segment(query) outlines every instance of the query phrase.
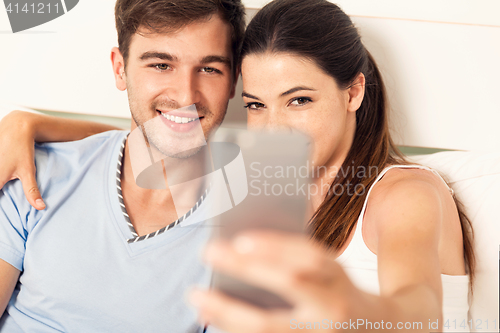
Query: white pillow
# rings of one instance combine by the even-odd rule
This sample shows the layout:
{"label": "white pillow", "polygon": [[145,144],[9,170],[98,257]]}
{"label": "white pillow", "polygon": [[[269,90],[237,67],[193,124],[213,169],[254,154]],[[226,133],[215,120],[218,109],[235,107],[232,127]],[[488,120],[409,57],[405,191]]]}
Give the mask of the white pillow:
{"label": "white pillow", "polygon": [[472,331],[498,331],[499,325],[499,261],[500,225],[500,152],[442,152],[429,155],[412,156],[410,159],[420,164],[428,166],[440,172],[453,188],[457,197],[463,204],[467,215],[471,221],[474,233],[474,246],[477,263],[473,295],[470,310],[470,318],[474,321],[469,323]]}

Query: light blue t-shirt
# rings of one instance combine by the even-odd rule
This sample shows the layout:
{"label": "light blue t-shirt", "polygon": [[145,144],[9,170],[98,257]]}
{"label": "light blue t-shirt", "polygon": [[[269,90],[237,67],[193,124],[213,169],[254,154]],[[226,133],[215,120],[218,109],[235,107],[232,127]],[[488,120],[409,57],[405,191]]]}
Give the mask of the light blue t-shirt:
{"label": "light blue t-shirt", "polygon": [[[121,144],[128,132],[110,131],[77,142],[36,145],[37,180],[47,208],[41,212],[33,209],[25,199],[20,181],[10,181],[0,193],[0,258],[14,266],[22,272],[16,289],[0,322],[0,332],[171,332],[175,333],[202,332],[203,328],[196,323],[196,313],[185,301],[186,290],[193,285],[209,286],[210,270],[200,263],[200,252],[207,239],[210,228],[202,222],[176,227],[154,237],[135,243],[126,243],[132,236],[119,205],[116,187],[116,167]],[[199,219],[209,201],[208,197],[191,218]]]}

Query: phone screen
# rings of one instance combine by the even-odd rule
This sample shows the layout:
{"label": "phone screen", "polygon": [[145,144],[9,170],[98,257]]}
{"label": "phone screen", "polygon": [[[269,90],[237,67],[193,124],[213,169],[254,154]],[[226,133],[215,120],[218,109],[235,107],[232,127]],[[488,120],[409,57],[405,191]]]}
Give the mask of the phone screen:
{"label": "phone screen", "polygon": [[[244,230],[255,229],[268,229],[286,232],[303,233],[307,222],[306,210],[309,179],[309,139],[302,134],[257,132],[235,129],[219,129],[210,145],[212,160],[208,161],[214,169],[221,170],[226,184],[218,188],[220,197],[229,196],[231,203],[231,208],[215,217],[213,222],[212,238],[232,239],[235,235]],[[214,271],[213,286],[231,296],[263,308],[286,308],[290,306],[283,298],[264,290]]]}

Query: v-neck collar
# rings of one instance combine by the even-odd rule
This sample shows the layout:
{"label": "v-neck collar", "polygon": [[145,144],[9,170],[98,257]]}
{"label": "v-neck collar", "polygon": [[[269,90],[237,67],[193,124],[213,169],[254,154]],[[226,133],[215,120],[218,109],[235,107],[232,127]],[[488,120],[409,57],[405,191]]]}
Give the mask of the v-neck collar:
{"label": "v-neck collar", "polygon": [[[128,243],[128,240],[136,237],[132,234],[132,230],[128,224],[122,209],[117,191],[117,161],[121,161],[124,144],[127,138],[128,132],[122,133],[125,137],[117,142],[109,161],[108,168],[107,187],[109,203],[108,202],[113,221],[119,234],[127,248],[130,255],[134,256],[150,250],[155,249],[176,239],[183,236],[199,226],[199,223],[190,224],[185,226],[178,226],[166,232],[159,233],[154,237],[149,237],[141,241],[133,242]],[[205,220],[199,218],[200,214],[204,215],[207,208],[207,200],[203,200],[199,205],[198,209],[190,215],[190,218]]]}

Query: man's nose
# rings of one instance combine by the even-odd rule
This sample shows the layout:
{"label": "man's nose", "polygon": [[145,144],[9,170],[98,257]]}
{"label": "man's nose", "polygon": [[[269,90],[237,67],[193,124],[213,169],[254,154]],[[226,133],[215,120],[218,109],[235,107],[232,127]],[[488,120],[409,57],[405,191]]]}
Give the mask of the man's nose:
{"label": "man's nose", "polygon": [[180,73],[177,76],[176,81],[172,83],[172,89],[169,97],[179,105],[179,107],[183,107],[198,103],[200,98],[199,85],[197,81],[196,75],[193,73]]}

